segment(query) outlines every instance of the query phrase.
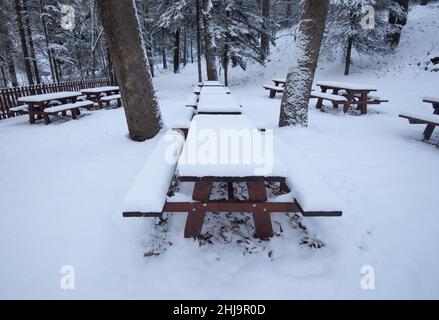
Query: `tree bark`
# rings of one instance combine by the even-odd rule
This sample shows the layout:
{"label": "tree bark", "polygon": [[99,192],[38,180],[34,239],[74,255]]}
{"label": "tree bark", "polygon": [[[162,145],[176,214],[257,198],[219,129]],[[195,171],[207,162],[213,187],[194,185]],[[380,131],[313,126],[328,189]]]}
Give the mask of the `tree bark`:
{"label": "tree bark", "polygon": [[0,24],[0,34],[5,35],[3,45],[4,50],[5,60],[7,66],[9,77],[10,82],[13,87],[17,87],[18,85],[17,77],[16,72],[14,60],[15,53],[14,52],[14,46],[11,37],[8,35],[12,34],[9,25],[10,25],[6,15],[1,14],[0,18],[2,21]]}
{"label": "tree bark", "polygon": [[20,0],[14,0],[16,14],[16,18],[18,27],[19,34],[22,50],[26,72],[27,80],[28,78],[28,84],[30,85],[34,85],[32,71],[29,59],[29,55],[28,50],[26,38],[23,21],[22,13],[22,9]]}
{"label": "tree bark", "polygon": [[178,73],[180,69],[180,28],[177,28],[176,32],[175,33],[175,39],[173,57],[173,69],[174,73]]}
{"label": "tree bark", "polygon": [[305,0],[304,7],[297,35],[296,46],[293,63],[289,70],[282,100],[279,125],[280,127],[289,126],[307,126],[308,122],[308,104],[315,72],[317,65],[321,43],[325,27],[329,4],[329,0]]}
{"label": "tree bark", "polygon": [[3,82],[5,89],[8,85],[8,84],[5,72],[3,65],[0,66],[1,67],[1,71]]}
{"label": "tree bark", "polygon": [[187,31],[185,26],[184,28],[183,45],[183,65],[186,66],[188,57],[187,53]]}
{"label": "tree bark", "polygon": [[41,79],[39,71],[36,57],[34,44],[32,36],[32,31],[30,25],[29,15],[27,3],[27,0],[23,0],[23,7],[25,12],[24,15],[27,36],[29,44],[29,49],[30,57],[32,61],[35,78],[37,84],[41,84]]}
{"label": "tree bark", "polygon": [[213,7],[212,0],[203,0],[203,17],[204,27],[205,49],[206,68],[207,74],[207,79],[213,81],[218,80],[218,72],[216,62],[216,47],[214,29],[214,24],[211,11]]}
{"label": "tree bark", "polygon": [[420,0],[420,5],[424,6],[428,4],[428,0]]}
{"label": "tree bark", "polygon": [[124,1],[116,0],[98,0],[97,3],[103,27],[107,36],[111,56],[116,72],[117,80],[120,86],[125,113],[129,132],[131,139],[135,141],[142,141],[155,137],[160,130],[162,126],[161,114],[155,94],[147,57],[140,33],[140,26],[134,1],[128,4]]}
{"label": "tree bark", "polygon": [[200,82],[202,82],[202,75],[201,54],[202,56],[201,47],[201,37],[200,22],[201,24],[200,17],[200,0],[195,0],[196,6],[196,32],[197,52],[197,60],[198,80]]}
{"label": "tree bark", "polygon": [[55,70],[54,69],[52,56],[51,51],[49,46],[49,42],[48,31],[46,21],[44,14],[44,7],[43,0],[40,0],[40,11],[42,22],[44,35],[45,39],[46,49],[48,57],[48,60],[50,67],[52,79],[52,82],[55,82],[56,80]]}
{"label": "tree bark", "polygon": [[345,70],[344,75],[349,75],[350,71],[351,56],[353,40],[351,36],[348,40],[345,62]]}
{"label": "tree bark", "polygon": [[269,33],[268,26],[268,19],[270,19],[270,0],[262,0],[262,18],[263,20],[261,28],[261,60],[265,60],[269,54],[270,48],[270,46],[268,34]]}

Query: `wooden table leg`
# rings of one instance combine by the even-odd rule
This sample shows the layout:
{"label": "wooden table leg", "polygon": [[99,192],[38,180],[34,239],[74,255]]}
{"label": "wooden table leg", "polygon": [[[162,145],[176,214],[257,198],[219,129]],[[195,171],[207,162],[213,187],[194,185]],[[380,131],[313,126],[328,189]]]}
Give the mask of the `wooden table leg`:
{"label": "wooden table leg", "polygon": [[235,197],[234,192],[233,182],[229,182],[227,183],[228,193],[228,200],[234,200]]}
{"label": "wooden table leg", "polygon": [[347,113],[349,110],[349,108],[351,104],[354,99],[354,93],[350,91],[348,91],[347,101],[344,104],[344,113]]}
{"label": "wooden table leg", "polygon": [[361,111],[361,114],[367,114],[367,100],[368,94],[367,92],[362,92],[361,94],[360,101],[361,107],[360,106]]}
{"label": "wooden table leg", "polygon": [[35,124],[35,105],[31,103],[29,103],[29,120],[30,124]]}
{"label": "wooden table leg", "polygon": [[[255,209],[253,212],[253,218],[255,226],[255,232],[257,237],[261,239],[267,239],[273,236],[273,231],[271,219],[270,212],[259,209]],[[248,192],[250,201],[267,201],[267,195],[264,180],[258,180],[254,181],[248,181],[247,184]]]}
{"label": "wooden table leg", "polygon": [[[425,129],[423,134],[425,139],[428,140],[430,139],[436,126],[431,124],[428,124]],[[434,111],[433,114],[439,114],[439,104],[433,104]]]}
{"label": "wooden table leg", "polygon": [[[323,100],[322,98],[318,98],[317,104],[316,105],[316,109],[321,109],[323,104]],[[326,93],[327,92],[327,88],[325,87],[321,87],[321,91],[322,93]]]}
{"label": "wooden table leg", "polygon": [[[199,236],[201,234],[205,216],[206,211],[193,211],[188,213],[187,219],[184,232],[184,238],[190,238],[195,236]],[[209,200],[212,191],[213,185],[213,181],[197,181],[195,185],[193,193],[193,200],[198,201],[204,201]]]}
{"label": "wooden table leg", "polygon": [[[341,89],[333,89],[333,93],[334,95],[338,95],[339,94],[339,90]],[[335,101],[333,101],[332,104],[333,104],[333,108],[338,108],[338,103]]]}

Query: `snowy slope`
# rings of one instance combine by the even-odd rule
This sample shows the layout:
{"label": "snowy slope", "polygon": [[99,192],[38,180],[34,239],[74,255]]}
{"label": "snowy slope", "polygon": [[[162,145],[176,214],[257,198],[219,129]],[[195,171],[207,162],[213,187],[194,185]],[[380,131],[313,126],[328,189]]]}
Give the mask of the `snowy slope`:
{"label": "snowy slope", "polygon": [[[171,215],[166,226],[154,226],[152,220],[122,219],[120,207],[123,197],[159,139],[138,143],[129,140],[122,109],[91,111],[77,121],[57,121],[50,125],[28,125],[25,117],[0,121],[0,298],[145,298],[149,299],[170,298],[439,298],[439,241],[439,199],[437,195],[439,152],[439,132],[435,132],[431,143],[420,141],[423,127],[411,125],[396,116],[401,109],[432,113],[431,106],[420,102],[423,95],[438,95],[439,73],[423,70],[430,51],[438,49],[439,4],[433,3],[426,7],[415,6],[410,13],[409,22],[402,35],[401,46],[394,56],[383,58],[355,57],[352,76],[343,77],[341,64],[321,63],[315,80],[352,81],[377,85],[381,96],[391,103],[373,107],[367,116],[344,115],[338,111],[319,112],[310,107],[310,128],[275,129],[275,134],[291,149],[291,157],[310,168],[339,198],[343,206],[344,216],[340,218],[309,218],[301,220],[283,215],[273,215],[275,231],[284,230],[281,235],[263,243],[251,238],[244,244],[237,244],[238,235],[227,234],[227,240],[214,239],[214,244],[183,239],[184,215]],[[270,99],[260,85],[270,82],[272,77],[285,77],[292,38],[285,35],[279,42],[266,68],[254,65],[246,72],[232,69],[230,88],[244,106],[245,113],[257,126],[276,127],[279,112],[280,98]],[[160,104],[166,123],[170,126],[197,81],[194,65],[189,65],[178,75],[161,71],[155,80]],[[208,216],[205,231],[218,232],[220,225],[230,225],[234,216],[249,222],[249,217],[242,213],[226,217]],[[63,264],[75,267],[76,290],[62,290],[59,286]],[[364,291],[360,286],[362,265],[372,265],[376,272],[376,289]],[[152,241],[167,249],[158,256],[143,258]],[[325,248],[313,249],[303,243],[304,238],[326,243]],[[250,234],[249,224],[243,223],[240,232]],[[167,229],[166,238],[160,231]]]}

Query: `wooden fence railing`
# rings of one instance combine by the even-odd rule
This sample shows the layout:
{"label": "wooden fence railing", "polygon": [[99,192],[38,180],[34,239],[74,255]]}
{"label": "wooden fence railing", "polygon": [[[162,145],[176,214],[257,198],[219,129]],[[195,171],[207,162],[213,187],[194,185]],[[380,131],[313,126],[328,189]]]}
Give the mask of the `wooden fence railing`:
{"label": "wooden fence railing", "polygon": [[19,105],[18,100],[19,97],[39,94],[51,93],[65,91],[80,91],[81,89],[105,86],[109,85],[109,79],[97,79],[95,80],[89,80],[65,82],[60,83],[36,85],[1,89],[0,94],[0,120],[13,117],[13,113],[9,112],[9,109]]}

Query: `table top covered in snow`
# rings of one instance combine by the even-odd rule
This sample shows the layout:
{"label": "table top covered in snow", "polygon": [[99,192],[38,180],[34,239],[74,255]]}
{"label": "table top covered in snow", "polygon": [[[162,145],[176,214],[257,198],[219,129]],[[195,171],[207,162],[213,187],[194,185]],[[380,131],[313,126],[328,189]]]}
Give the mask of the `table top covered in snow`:
{"label": "table top covered in snow", "polygon": [[345,82],[324,81],[320,81],[316,83],[317,86],[321,86],[340,89],[351,90],[360,90],[373,91],[377,91],[377,88],[374,86],[366,84],[345,83]]}
{"label": "table top covered in snow", "polygon": [[177,166],[178,176],[188,178],[236,178],[259,177],[286,177],[285,167],[273,150],[273,135],[260,132],[245,116],[239,115],[196,115],[191,122],[187,138]]}
{"label": "table top covered in snow", "polygon": [[286,83],[286,78],[273,78],[272,81],[278,83]]}
{"label": "table top covered in snow", "polygon": [[103,86],[105,87],[100,87],[84,89],[81,90],[82,93],[98,93],[109,92],[118,91],[121,89],[117,86]]}
{"label": "table top covered in snow", "polygon": [[229,94],[224,93],[220,94],[201,94],[199,100],[197,110],[202,113],[228,113],[232,112],[237,113],[241,113],[242,109],[238,102]]}
{"label": "table top covered in snow", "polygon": [[201,85],[201,86],[205,87],[206,86],[225,86],[218,81],[203,81]]}
{"label": "table top covered in snow", "polygon": [[230,89],[226,87],[218,86],[209,86],[205,87],[202,87],[200,93],[201,95],[206,94],[228,94],[230,93]]}
{"label": "table top covered in snow", "polygon": [[18,100],[19,102],[30,103],[39,103],[44,102],[61,99],[65,99],[78,97],[82,95],[80,92],[74,92],[66,91],[64,92],[51,93],[45,94],[34,95],[22,97],[21,96]]}
{"label": "table top covered in snow", "polygon": [[428,96],[426,97],[425,98],[424,96],[423,101],[428,103],[439,104],[439,95],[438,97]]}

